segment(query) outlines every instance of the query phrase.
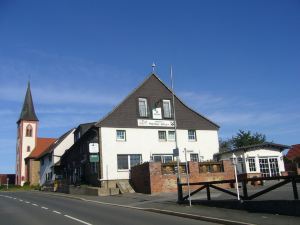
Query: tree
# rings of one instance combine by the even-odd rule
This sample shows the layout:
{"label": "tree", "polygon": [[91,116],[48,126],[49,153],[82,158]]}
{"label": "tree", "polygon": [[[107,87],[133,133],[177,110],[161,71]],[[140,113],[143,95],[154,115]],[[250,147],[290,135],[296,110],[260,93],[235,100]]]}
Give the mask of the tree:
{"label": "tree", "polygon": [[229,139],[224,141],[225,140],[220,139],[219,141],[220,145],[220,152],[228,151],[238,148],[251,145],[260,144],[266,142],[266,135],[259,133],[256,132],[252,134],[251,131],[247,131],[239,130],[239,131],[236,135]]}

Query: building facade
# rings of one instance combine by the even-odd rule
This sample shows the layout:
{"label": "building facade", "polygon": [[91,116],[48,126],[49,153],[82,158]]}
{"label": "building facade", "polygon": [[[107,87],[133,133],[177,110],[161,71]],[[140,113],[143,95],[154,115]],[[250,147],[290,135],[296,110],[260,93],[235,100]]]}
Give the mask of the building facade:
{"label": "building facade", "polygon": [[230,151],[217,154],[217,159],[220,160],[228,160],[228,159],[232,160],[234,153],[237,158],[237,170],[238,174],[246,174],[251,177],[252,176],[258,176],[267,177],[278,176],[282,175],[285,170],[282,151],[289,148],[289,146],[278,144],[266,142],[266,143],[249,146],[247,146]]}
{"label": "building facade", "polygon": [[61,157],[67,149],[69,149],[74,143],[74,133],[75,129],[73,128],[67,132],[57,139],[54,143],[50,145],[46,151],[45,151],[39,156],[40,170],[39,169],[40,178],[39,182],[41,186],[45,185],[49,185],[53,184],[54,180],[57,179],[61,179],[62,175],[59,171],[61,171],[59,169]]}
{"label": "building facade", "polygon": [[38,138],[38,125],[39,121],[36,115],[35,111],[30,87],[30,83],[28,83],[26,94],[21,113],[19,118],[17,122],[17,133],[16,156],[16,179],[15,181],[16,185],[20,185],[23,186],[25,182],[29,183],[31,185],[39,185],[39,175],[40,165],[38,159],[39,155],[43,153],[56,139],[52,138]]}
{"label": "building facade", "polygon": [[[149,161],[169,163],[176,160],[172,152],[176,148],[175,141],[175,135],[177,139],[180,161],[185,161],[184,149],[188,151],[187,161],[196,161],[213,159],[213,155],[218,152],[219,147],[218,138],[218,132],[219,126],[187,106],[175,95],[175,107],[172,100],[172,91],[154,74],[152,74],[115,108],[105,117],[93,125],[92,130],[96,130],[94,139],[85,139],[82,137],[78,140],[81,144],[73,144],[80,146],[84,145],[87,149],[84,151],[90,155],[76,161],[94,160],[92,158],[96,159],[98,154],[99,160],[94,162],[98,165],[99,176],[98,180],[101,184],[130,179],[130,169],[134,166]],[[64,158],[65,170],[69,170],[74,159],[80,155],[78,147],[74,147],[66,152]],[[175,108],[176,118],[177,131],[175,134],[174,118],[174,108]],[[90,149],[89,144],[97,145],[98,150]],[[67,173],[69,174],[76,173],[74,169]],[[72,179],[69,175],[67,179]]]}
{"label": "building facade", "polygon": [[30,86],[29,82],[27,89],[24,102],[20,116],[17,122],[17,134],[16,157],[16,185],[22,185],[25,183],[26,177],[25,158],[27,158],[31,153],[36,146],[37,140],[38,123],[38,119],[35,113]]}

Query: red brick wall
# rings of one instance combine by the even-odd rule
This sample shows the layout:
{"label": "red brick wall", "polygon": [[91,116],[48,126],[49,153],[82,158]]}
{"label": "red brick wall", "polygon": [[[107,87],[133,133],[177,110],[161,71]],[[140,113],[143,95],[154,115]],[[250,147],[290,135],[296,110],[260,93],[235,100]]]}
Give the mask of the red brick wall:
{"label": "red brick wall", "polygon": [[[152,162],[150,163],[145,163],[141,165],[132,168],[131,173],[131,182],[136,192],[144,193],[148,193],[173,192],[177,192],[177,178],[176,174],[162,174],[162,167],[161,163],[157,162]],[[223,164],[224,168],[224,172],[210,173],[199,173],[199,166],[197,162],[189,162],[190,178],[190,183],[196,182],[213,181],[217,180],[234,179],[234,170],[232,165],[230,161],[224,159]],[[185,174],[181,174],[181,182],[187,182],[187,178]],[[227,188],[229,187],[229,184],[223,184],[222,187]],[[200,186],[192,186],[191,189],[194,190]]]}

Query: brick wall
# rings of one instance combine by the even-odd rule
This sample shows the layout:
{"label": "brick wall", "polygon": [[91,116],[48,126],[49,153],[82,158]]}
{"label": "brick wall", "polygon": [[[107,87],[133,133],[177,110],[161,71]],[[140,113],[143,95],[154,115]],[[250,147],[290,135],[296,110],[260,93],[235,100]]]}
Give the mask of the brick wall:
{"label": "brick wall", "polygon": [[[131,181],[132,185],[136,192],[150,194],[164,192],[177,192],[177,178],[176,174],[162,174],[162,164],[159,162],[148,162],[134,167],[133,167],[131,171]],[[220,180],[230,179],[234,179],[234,168],[229,160],[224,160],[223,162],[224,172],[213,172],[201,173],[199,171],[199,166],[198,162],[189,162],[188,166],[190,173],[190,182],[200,182]],[[181,174],[181,182],[187,182],[187,178],[186,174]],[[228,184],[223,184],[219,185],[225,188],[229,188],[231,186]],[[198,186],[192,186],[191,189],[193,190],[198,188]]]}

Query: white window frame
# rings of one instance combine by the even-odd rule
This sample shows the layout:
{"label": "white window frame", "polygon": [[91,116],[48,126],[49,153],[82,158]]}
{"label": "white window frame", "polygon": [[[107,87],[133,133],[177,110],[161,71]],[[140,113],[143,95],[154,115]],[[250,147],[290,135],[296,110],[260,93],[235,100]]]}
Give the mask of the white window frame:
{"label": "white window frame", "polygon": [[[163,100],[163,114],[164,118],[172,118],[172,113],[171,100]],[[166,109],[165,107],[165,103],[168,103],[168,107],[167,105],[168,110],[164,110]],[[169,112],[169,114],[166,114],[166,112]]]}
{"label": "white window frame", "polygon": [[[126,130],[116,130],[116,140],[119,141],[126,141]],[[123,132],[123,137],[118,136],[118,132]]]}
{"label": "white window frame", "polygon": [[[197,153],[190,153],[190,161],[195,162],[199,162],[199,154]],[[196,156],[197,160],[198,161],[192,160],[192,155],[196,155],[197,157]]]}
{"label": "white window frame", "polygon": [[[168,141],[175,141],[175,138],[176,138],[175,135],[176,136],[175,131],[169,131],[168,132]],[[172,132],[174,133],[174,136],[173,135],[174,138],[169,138],[171,137],[170,134]]]}
{"label": "white window frame", "polygon": [[[132,167],[131,162],[131,155],[139,155],[140,157],[140,162],[139,164],[143,163],[142,162],[142,154],[117,154],[117,171],[129,171],[131,168]],[[127,163],[128,169],[119,169],[118,159],[118,155],[119,157],[120,155],[125,156],[127,156]]]}
{"label": "white window frame", "polygon": [[[139,117],[146,117],[150,116],[148,114],[148,103],[147,98],[138,98],[138,105],[139,113]],[[143,102],[145,105],[145,115],[142,115],[143,112],[140,110],[142,109],[140,105],[140,102]]]}
{"label": "white window frame", "polygon": [[[159,130],[158,133],[158,140],[161,142],[166,142],[167,140],[167,132],[164,130]],[[164,133],[165,138],[163,139],[160,138],[160,133]]]}
{"label": "white window frame", "polygon": [[174,159],[172,154],[154,154],[152,155],[152,159],[155,163],[154,158],[155,157],[160,157],[161,158],[160,162],[163,163],[167,163],[165,161],[165,157],[171,157],[172,158],[171,161],[175,160]]}
{"label": "white window frame", "polygon": [[255,157],[250,157],[247,159],[248,163],[249,172],[256,172],[257,170],[256,164],[256,160]]}
{"label": "white window frame", "polygon": [[[191,129],[189,130],[188,131],[188,141],[197,141],[197,139],[196,130]],[[190,135],[190,132],[194,132],[193,135]],[[193,137],[193,138],[190,137],[194,136]]]}

